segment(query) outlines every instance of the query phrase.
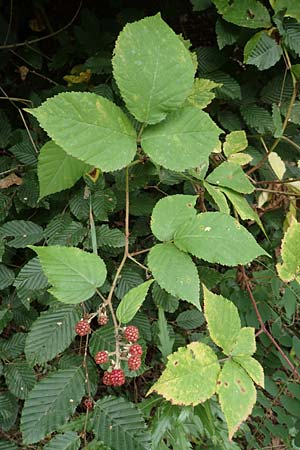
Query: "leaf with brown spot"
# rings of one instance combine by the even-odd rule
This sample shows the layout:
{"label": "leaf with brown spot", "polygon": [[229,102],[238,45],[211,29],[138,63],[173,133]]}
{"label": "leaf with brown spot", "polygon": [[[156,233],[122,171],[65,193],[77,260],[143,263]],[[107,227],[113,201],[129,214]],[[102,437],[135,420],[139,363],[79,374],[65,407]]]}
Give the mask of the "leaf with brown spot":
{"label": "leaf with brown spot", "polygon": [[21,185],[23,181],[23,180],[13,172],[4,178],[0,180],[0,189],[4,189],[8,188],[13,185]]}

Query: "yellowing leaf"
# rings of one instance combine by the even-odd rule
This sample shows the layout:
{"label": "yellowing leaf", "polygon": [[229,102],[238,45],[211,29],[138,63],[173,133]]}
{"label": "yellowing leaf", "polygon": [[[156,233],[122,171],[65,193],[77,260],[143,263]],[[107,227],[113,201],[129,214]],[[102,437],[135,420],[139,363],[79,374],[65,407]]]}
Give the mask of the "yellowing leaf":
{"label": "yellowing leaf", "polygon": [[194,82],[193,90],[187,99],[186,103],[198,108],[203,109],[214,99],[216,95],[213,91],[214,88],[223,86],[222,84],[214,82],[214,81],[206,79],[202,79],[196,78]]}
{"label": "yellowing leaf", "polygon": [[233,131],[227,135],[223,146],[224,154],[228,157],[231,155],[235,154],[235,153],[243,151],[248,145],[248,143],[245,131],[241,130],[237,131]]}
{"label": "yellowing leaf", "polygon": [[178,351],[168,356],[168,362],[165,370],[159,379],[149,391],[147,395],[155,391],[174,404],[185,405],[196,405],[210,398],[216,392],[216,384],[220,368],[216,355],[211,348],[204,344],[199,342],[194,342],[185,347],[178,348]]}
{"label": "yellowing leaf", "polygon": [[281,255],[283,262],[276,265],[279,277],[286,282],[294,280],[300,283],[300,223],[293,218],[290,226],[286,232],[283,239],[282,244],[281,251]]}
{"label": "yellowing leaf", "polygon": [[242,355],[244,356],[237,356],[233,357],[233,360],[242,366],[255,383],[263,388],[264,388],[264,373],[263,368],[259,362],[251,356],[247,355]]}
{"label": "yellowing leaf", "polygon": [[280,180],[282,179],[286,169],[285,165],[283,161],[276,152],[272,152],[268,155],[268,159],[269,163],[273,170],[275,174],[278,178]]}

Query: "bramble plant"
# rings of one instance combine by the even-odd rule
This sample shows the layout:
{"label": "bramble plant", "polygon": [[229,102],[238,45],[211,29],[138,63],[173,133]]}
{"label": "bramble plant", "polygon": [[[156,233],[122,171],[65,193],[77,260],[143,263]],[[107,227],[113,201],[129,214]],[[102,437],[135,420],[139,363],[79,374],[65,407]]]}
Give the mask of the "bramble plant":
{"label": "bramble plant", "polygon": [[[85,449],[148,450],[217,448],[240,449],[232,439],[245,430],[249,446],[254,445],[244,423],[251,414],[265,385],[262,350],[256,357],[256,327],[279,353],[286,371],[298,378],[296,356],[292,362],[265,325],[267,309],[261,314],[253,294],[253,281],[248,271],[251,263],[257,268],[270,268],[274,249],[265,239],[270,231],[248,201],[258,188],[253,173],[266,162],[281,181],[284,163],[275,150],[284,139],[296,98],[300,73],[298,64],[291,64],[289,53],[300,54],[296,36],[300,36],[299,7],[282,7],[281,1],[271,1],[273,27],[267,7],[255,0],[247,2],[247,10],[233,2],[214,0],[218,13],[216,28],[219,49],[237,43],[242,28],[255,30],[244,45],[244,64],[253,64],[262,72],[284,57],[293,90],[289,105],[272,104],[272,114],[251,99],[239,107],[246,124],[255,131],[266,153],[259,158],[249,144],[246,131],[227,124],[237,120],[234,111],[221,121],[216,110],[210,115],[204,110],[214,99],[230,97],[236,87],[232,77],[217,70],[211,78],[198,67],[199,55],[192,51],[190,42],[174,32],[158,14],[127,24],[116,39],[112,60],[115,99],[93,92],[66,91],[50,96],[36,108],[25,108],[33,126],[40,125],[50,139],[40,148],[37,164],[39,196],[35,204],[42,205],[69,189],[75,189],[68,204],[72,215],[65,211],[52,217],[45,230],[32,220],[11,219],[0,227],[0,235],[8,249],[24,249],[29,258],[16,277],[3,263],[0,273],[12,279],[3,289],[13,285],[23,307],[30,311],[33,300],[50,307],[33,318],[23,346],[26,359],[4,365],[4,375],[9,391],[4,401],[14,406],[15,397],[24,400],[20,421],[22,444],[31,448],[80,448],[79,432]],[[293,205],[289,210],[285,233],[276,261],[277,287],[300,282],[300,228]],[[135,405],[129,395],[122,395],[122,387],[134,385],[142,402]],[[3,330],[13,318],[8,306],[0,311]],[[253,305],[256,316],[246,316],[245,290]],[[268,125],[274,143],[268,148],[262,135]],[[193,0],[194,9],[205,9],[211,2]],[[150,430],[147,425],[153,407],[157,408]],[[139,189],[153,189],[154,194],[140,195]],[[166,316],[178,310],[179,314],[173,321]],[[10,412],[4,420],[15,422]],[[16,345],[24,338],[17,332]],[[183,329],[184,333],[174,333],[176,327]],[[67,79],[75,85],[74,74]],[[252,169],[244,170],[253,160]],[[268,199],[259,198],[262,206]],[[37,383],[34,368],[40,375]]]}

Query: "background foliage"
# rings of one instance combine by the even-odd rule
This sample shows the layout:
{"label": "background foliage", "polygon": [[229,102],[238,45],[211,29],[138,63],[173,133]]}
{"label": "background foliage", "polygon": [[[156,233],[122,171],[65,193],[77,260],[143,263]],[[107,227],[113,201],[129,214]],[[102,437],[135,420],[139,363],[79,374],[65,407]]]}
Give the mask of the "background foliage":
{"label": "background foliage", "polygon": [[[256,1],[196,0],[190,2],[136,2],[108,1],[97,5],[92,2],[80,4],[44,1],[3,2],[0,18],[1,83],[0,138],[0,290],[0,358],[0,449],[138,449],[296,449],[300,447],[299,330],[299,273],[300,259],[298,218],[300,126],[298,87],[300,72],[300,5],[291,0]],[[107,296],[124,252],[126,225],[126,171],[122,168],[134,159],[137,134],[145,154],[138,153],[143,162],[129,167],[130,228],[129,249],[140,265],[128,258],[116,283],[113,302],[119,320],[139,326],[144,354],[141,368],[132,374],[127,370],[125,388],[106,387],[101,383],[102,366],[98,369],[92,359],[99,349],[114,350],[114,323],[100,328],[94,319],[86,355],[85,340],[75,336],[75,325],[85,312],[97,310],[99,301],[93,290],[101,285],[101,294]],[[201,391],[211,377],[203,369],[197,355],[204,351],[221,359],[234,349],[225,347],[242,330],[251,330],[245,339],[249,359],[255,350],[253,327],[257,333],[255,358],[264,367],[264,379],[254,379],[260,386],[254,408],[230,441],[227,427],[235,429],[230,410],[220,406],[215,395],[199,405],[197,400],[210,397]],[[147,111],[129,95],[132,90],[143,98],[150,91],[145,84],[146,70],[136,57],[126,64],[131,43],[144,56],[151,46],[137,28],[130,35],[121,34],[117,42],[119,53],[111,63],[115,42],[125,24],[160,13],[167,24],[182,37],[184,44],[179,48],[177,38],[170,33],[167,50],[158,66],[169,75],[167,94],[149,99]],[[66,130],[77,119],[74,104],[78,98],[87,122],[91,122],[98,97],[112,120],[120,124],[117,137],[95,154],[90,139],[102,139],[101,129],[92,134],[86,123],[80,124],[66,145]],[[192,367],[190,386],[196,386],[197,399],[178,407],[163,398],[180,400],[188,394],[176,383],[171,392],[166,392],[163,379],[173,375],[171,361]],[[230,298],[232,307],[225,343],[216,333],[209,311],[208,295],[219,299],[212,311],[226,317],[219,300]],[[67,260],[76,266],[78,250],[67,248],[61,258],[62,247],[74,247],[91,252],[97,250],[100,259],[91,253],[77,266],[80,278],[69,272],[67,283],[58,276]],[[197,137],[185,137],[189,158],[183,158],[181,149],[171,137],[186,124]],[[173,72],[178,57],[188,65],[182,76],[183,97],[177,96],[178,74]],[[46,244],[52,247],[53,270],[45,267]],[[167,28],[158,19],[151,33],[159,37]],[[56,117],[52,124],[44,102],[48,98]],[[211,293],[199,299],[199,280]],[[92,397],[95,402],[92,412],[86,409],[84,399]],[[222,373],[229,378],[236,362],[230,362]],[[146,263],[156,282],[147,281]],[[142,135],[138,121],[150,123]],[[185,101],[185,116],[176,110]],[[233,216],[246,228],[236,229]],[[196,385],[200,373],[207,382]],[[193,242],[186,231],[195,230]],[[38,120],[55,141],[50,141]],[[176,277],[189,282],[175,284]],[[162,394],[148,396],[149,389]],[[120,150],[120,135],[126,138]],[[104,172],[91,171],[95,166]],[[88,371],[89,383],[84,382]]]}

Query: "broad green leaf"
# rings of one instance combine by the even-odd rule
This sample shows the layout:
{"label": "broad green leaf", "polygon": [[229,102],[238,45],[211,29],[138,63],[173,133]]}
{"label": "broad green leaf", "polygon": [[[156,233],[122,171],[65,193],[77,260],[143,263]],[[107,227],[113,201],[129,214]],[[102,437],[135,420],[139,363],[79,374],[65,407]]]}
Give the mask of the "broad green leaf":
{"label": "broad green leaf", "polygon": [[41,148],[38,160],[38,174],[40,189],[40,199],[46,196],[72,187],[81,177],[85,173],[89,170],[90,166],[68,154],[59,146],[54,141],[49,141]]}
{"label": "broad green leaf", "polygon": [[38,225],[30,221],[20,220],[13,220],[6,223],[0,227],[0,239],[6,238],[10,239],[5,241],[6,245],[16,248],[23,248],[30,244],[36,243],[42,240],[43,236],[43,229]]}
{"label": "broad green leaf", "polygon": [[226,21],[233,23],[242,27],[251,28],[268,28],[271,26],[270,17],[267,9],[260,1],[256,0],[240,0],[235,2],[230,0],[213,0],[213,2],[216,6],[219,14],[221,14]]}
{"label": "broad green leaf", "polygon": [[212,396],[216,390],[216,384],[220,369],[216,355],[211,348],[204,344],[199,342],[193,342],[186,347],[182,347],[168,357],[168,362],[166,368],[156,383],[152,386],[147,395],[155,391],[174,404],[185,405],[196,405],[203,402]]}
{"label": "broad green leaf", "polygon": [[[294,19],[288,18],[284,20],[283,24],[284,34],[283,32],[284,43],[287,47],[293,51],[299,56],[300,56],[300,23]],[[300,9],[299,12],[300,14]]]}
{"label": "broad green leaf", "polygon": [[264,373],[263,368],[259,362],[251,356],[247,355],[242,355],[244,356],[234,356],[233,359],[236,362],[245,370],[255,383],[263,388],[264,388]]}
{"label": "broad green leaf", "polygon": [[221,131],[213,121],[208,114],[194,107],[186,107],[174,112],[170,113],[164,121],[151,127],[147,127],[144,132],[142,138],[142,148],[150,157],[155,163],[159,164],[168,169],[176,171],[182,171],[199,166],[207,161],[210,154],[216,146],[218,142],[218,137]]}
{"label": "broad green leaf", "polygon": [[175,312],[179,306],[179,302],[178,298],[173,296],[167,292],[163,289],[155,282],[152,288],[152,297],[155,304],[162,307],[164,311],[169,312]]}
{"label": "broad green leaf", "polygon": [[247,64],[252,64],[256,66],[260,70],[265,70],[275,65],[280,59],[282,55],[283,51],[280,45],[278,45],[275,39],[270,36],[266,31],[261,31],[252,36],[251,38],[247,43],[244,49],[244,62]]}
{"label": "broad green leaf", "polygon": [[299,21],[300,21],[300,7],[298,0],[271,0],[270,2],[273,9],[274,9],[275,13],[276,13],[283,11],[285,16],[292,17]]}
{"label": "broad green leaf", "polygon": [[246,194],[250,193],[254,191],[254,187],[245,174],[239,165],[229,162],[225,161],[210,173],[206,179],[206,181],[212,184],[219,186],[226,187],[241,193]]}
{"label": "broad green leaf", "polygon": [[270,152],[268,156],[268,161],[271,167],[275,174],[278,178],[280,180],[282,179],[286,171],[286,167],[284,162],[276,152]]}
{"label": "broad green leaf", "polygon": [[50,98],[39,107],[27,111],[36,117],[41,125],[52,139],[68,154],[86,163],[108,172],[123,168],[131,162],[136,152],[136,133],[130,121],[123,111],[112,102],[95,94],[86,92],[65,92]]}
{"label": "broad green leaf", "polygon": [[24,361],[19,360],[12,363],[7,364],[4,369],[4,374],[6,383],[10,392],[18,398],[21,399],[26,399],[29,393],[34,386],[36,382],[34,370]]}
{"label": "broad green leaf", "polygon": [[121,275],[118,279],[117,286],[115,290],[115,294],[118,299],[121,300],[127,292],[131,289],[143,283],[144,281],[144,275],[138,266],[131,263],[126,263],[122,270]]}
{"label": "broad green leaf", "polygon": [[281,250],[282,263],[278,263],[276,266],[277,270],[279,276],[283,281],[288,282],[295,280],[300,284],[300,223],[293,218],[291,224],[287,230],[282,241]]}
{"label": "broad green leaf", "polygon": [[247,125],[251,128],[253,128],[259,132],[259,133],[264,134],[270,132],[274,133],[274,126],[272,117],[269,111],[263,107],[259,106],[255,104],[242,104],[240,110],[241,114]]}
{"label": "broad green leaf", "polygon": [[197,310],[193,309],[189,309],[189,310],[183,312],[178,315],[176,319],[176,322],[179,327],[184,329],[186,330],[190,330],[198,328],[202,326],[204,322],[204,318],[203,313]]}
{"label": "broad green leaf", "polygon": [[220,295],[216,295],[209,291],[204,287],[204,312],[208,327],[209,333],[212,340],[220,347],[221,347],[226,355],[230,354],[240,333],[241,328],[241,324],[238,311],[236,307],[232,302]]}
{"label": "broad green leaf", "polygon": [[5,355],[4,359],[11,360],[15,359],[24,353],[25,341],[27,333],[23,333],[19,332],[21,333],[15,333],[8,339],[6,339],[0,340],[0,353]]}
{"label": "broad green leaf", "polygon": [[177,109],[182,105],[192,89],[194,79],[195,69],[191,54],[187,49],[184,44],[168,25],[162,20],[160,14],[151,17],[147,17],[139,21],[127,24],[117,39],[112,60],[114,77],[127,107],[137,120],[144,123],[155,124],[166,118],[168,112]]}
{"label": "broad green leaf", "polygon": [[11,441],[4,439],[0,439],[0,450],[18,450],[18,448],[16,444],[12,441]]}
{"label": "broad green leaf", "polygon": [[157,244],[149,251],[148,260],[149,267],[155,279],[160,286],[168,292],[173,295],[194,304],[200,310],[199,295],[199,279],[197,269],[190,256],[178,250],[174,244],[170,243],[163,244]]}
{"label": "broad green leaf", "polygon": [[151,229],[154,235],[161,241],[167,241],[172,239],[178,226],[185,222],[187,220],[196,216],[195,204],[197,200],[197,196],[189,195],[182,195],[178,194],[168,196],[158,201],[153,210],[151,218]]}
{"label": "broad green leaf", "polygon": [[242,166],[248,164],[253,160],[252,156],[246,153],[238,153],[231,155],[228,159],[228,161],[239,165]]}
{"label": "broad green leaf", "polygon": [[75,337],[75,326],[81,317],[81,311],[79,307],[71,305],[59,305],[55,308],[41,313],[37,320],[33,323],[29,332],[27,335],[25,349],[26,359],[32,364],[42,364],[49,361],[67,348],[71,343]]}
{"label": "broad green leaf", "polygon": [[216,95],[212,90],[222,85],[216,82],[203,78],[196,78],[194,82],[193,89],[191,93],[188,97],[186,101],[186,105],[190,105],[200,109],[204,109],[214,99]]}
{"label": "broad green leaf", "polygon": [[248,143],[245,131],[241,130],[237,130],[239,131],[234,131],[226,135],[225,141],[223,145],[223,148],[225,156],[228,157],[233,154],[243,151],[248,145]]}
{"label": "broad green leaf", "polygon": [[2,309],[0,309],[0,335],[4,329],[9,323],[12,320],[13,316],[13,315],[10,309],[6,308]]}
{"label": "broad green leaf", "polygon": [[216,204],[220,211],[221,212],[228,214],[230,214],[230,212],[228,204],[225,196],[218,187],[211,185],[208,183],[204,181],[203,184],[208,193]]}
{"label": "broad green leaf", "polygon": [[164,360],[166,359],[168,355],[172,353],[174,343],[175,339],[171,337],[169,332],[168,325],[163,308],[159,306],[158,311],[158,323],[157,321],[158,329],[158,340],[159,338],[158,348],[160,351],[162,355]]}
{"label": "broad green leaf", "polygon": [[[232,77],[228,73],[218,70],[207,74],[205,77],[221,85],[215,89],[216,94],[216,98],[228,100],[241,99],[241,89],[239,83]],[[223,110],[222,113],[223,115]]]}
{"label": "broad green leaf", "polygon": [[251,356],[256,350],[255,331],[256,330],[252,327],[244,327],[240,329],[240,330],[233,347],[230,353],[233,356],[247,355]]}
{"label": "broad green leaf", "polygon": [[14,395],[13,395],[8,391],[0,393],[0,423],[1,431],[6,431],[10,430],[15,423],[18,415],[19,410],[18,406],[18,402]]}
{"label": "broad green leaf", "polygon": [[231,440],[234,434],[242,422],[249,416],[256,401],[256,391],[253,382],[244,369],[238,364],[231,360],[225,361],[225,363],[219,377],[217,390],[221,406],[227,423],[229,434],[229,439]]}
{"label": "broad green leaf", "polygon": [[150,286],[154,280],[151,279],[136,287],[130,290],[123,298],[119,304],[115,314],[120,322],[125,324],[131,321],[137,312],[140,308],[146,297],[148,290]]}
{"label": "broad green leaf", "polygon": [[114,329],[111,325],[104,326],[106,327],[101,327],[94,332],[92,334],[89,344],[89,350],[93,358],[98,351],[105,350],[112,353],[115,349],[115,334]]}
{"label": "broad green leaf", "polygon": [[30,246],[38,255],[41,264],[44,272],[49,282],[53,287],[48,291],[61,302],[71,304],[80,303],[91,297],[95,292],[97,287],[101,287],[106,279],[106,267],[102,259],[94,254],[88,253],[73,247],[64,247],[56,246],[42,247]]}
{"label": "broad green leaf", "polygon": [[209,262],[232,266],[240,264],[246,264],[260,255],[268,255],[256,242],[252,235],[232,217],[226,214],[219,212],[210,212],[198,214],[196,218],[180,226],[175,234],[174,241],[175,245],[181,250]]}
{"label": "broad green leaf", "polygon": [[14,282],[14,286],[16,287],[19,298],[24,298],[31,295],[32,291],[46,288],[48,285],[48,281],[46,277],[43,272],[41,265],[37,257],[28,261],[22,268],[18,274]]}
{"label": "broad green leaf", "polygon": [[73,432],[69,431],[71,432],[67,432],[64,434],[59,434],[57,435],[49,442],[44,447],[45,450],[78,450],[80,446],[80,439],[77,433]]}
{"label": "broad green leaf", "polygon": [[14,272],[5,265],[4,264],[0,264],[0,290],[2,290],[9,286],[13,284],[14,282],[15,277]]}
{"label": "broad green leaf", "polygon": [[85,391],[84,374],[81,367],[61,370],[52,373],[40,381],[30,392],[28,397],[25,401],[21,418],[21,430],[23,437],[23,444],[31,444],[40,441],[48,434],[56,430],[67,421],[69,417],[73,414]]}
{"label": "broad green leaf", "polygon": [[221,51],[225,46],[234,44],[238,39],[241,32],[240,28],[223,20],[220,18],[218,18],[216,24],[216,31],[218,46]]}
{"label": "broad green leaf", "polygon": [[242,220],[251,219],[249,220],[254,220],[260,227],[265,233],[264,228],[262,223],[258,215],[255,210],[252,209],[252,208],[245,197],[241,194],[230,189],[224,188],[222,186],[221,191],[226,195],[241,218]]}
{"label": "broad green leaf", "polygon": [[106,396],[97,401],[94,408],[93,423],[92,427],[95,437],[111,448],[129,450],[151,450],[151,437],[148,431],[141,412],[134,404],[121,397]]}
{"label": "broad green leaf", "polygon": [[44,232],[44,236],[46,240],[48,245],[76,246],[82,241],[86,234],[86,227],[82,223],[72,220],[71,216],[65,213],[56,216],[49,222]]}

